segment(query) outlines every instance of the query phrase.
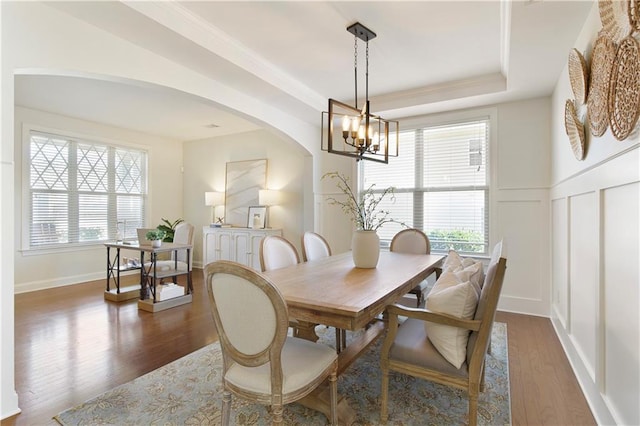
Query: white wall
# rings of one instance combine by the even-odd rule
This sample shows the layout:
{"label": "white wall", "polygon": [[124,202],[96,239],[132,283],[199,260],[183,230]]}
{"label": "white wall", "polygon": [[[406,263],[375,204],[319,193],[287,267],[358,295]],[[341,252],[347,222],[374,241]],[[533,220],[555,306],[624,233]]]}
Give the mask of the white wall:
{"label": "white wall", "polygon": [[157,137],[101,124],[20,107],[15,107],[15,206],[15,292],[17,293],[104,278],[105,274],[104,268],[106,252],[102,244],[66,250],[22,250],[22,236],[20,231],[28,224],[28,211],[22,211],[22,183],[24,145],[28,145],[28,127],[91,140],[141,147],[148,150],[149,177],[147,223],[151,227],[157,226],[162,218],[177,218],[183,215],[182,146],[181,142]]}
{"label": "white wall", "polygon": [[[282,203],[269,208],[269,227],[283,229],[283,236],[291,242],[301,254],[301,236],[305,230],[303,213],[305,174],[311,174],[305,168],[307,153],[299,147],[265,130],[260,130],[244,133],[185,143],[184,148],[185,171],[184,176],[184,200],[185,204],[184,219],[195,225],[194,256],[195,265],[202,266],[202,226],[207,225],[211,222],[211,207],[204,206],[204,193],[208,191],[224,191],[226,163],[231,162],[258,159],[267,159],[267,188],[281,191]],[[222,215],[221,207],[217,214]]]}
{"label": "white wall", "polygon": [[492,242],[504,238],[507,245],[507,271],[499,305],[501,310],[549,316],[550,298],[548,250],[550,228],[548,214],[550,111],[550,99],[547,97],[498,105],[497,142],[494,154],[498,157],[491,166],[496,168],[497,181],[492,188],[492,202],[490,209]]}
{"label": "white wall", "polygon": [[[573,155],[564,128],[564,101],[573,97],[569,82],[567,69],[557,83],[552,102],[552,179],[550,216],[552,224],[551,247],[552,321],[599,424],[640,425],[640,277],[640,153],[638,131],[625,141],[617,141],[608,130],[602,137],[592,137],[587,127],[587,148],[585,161],[577,161]],[[601,27],[596,2],[575,47],[583,53],[588,63],[597,34]]]}

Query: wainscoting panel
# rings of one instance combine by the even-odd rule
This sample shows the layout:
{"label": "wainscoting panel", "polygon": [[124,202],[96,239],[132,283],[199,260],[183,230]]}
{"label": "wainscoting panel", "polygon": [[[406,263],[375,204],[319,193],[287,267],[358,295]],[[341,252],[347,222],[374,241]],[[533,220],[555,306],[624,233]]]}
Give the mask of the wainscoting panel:
{"label": "wainscoting panel", "polygon": [[604,190],[602,195],[603,227],[603,281],[604,335],[604,393],[608,402],[621,424],[634,425],[640,424],[640,406],[638,398],[640,394],[640,363],[638,359],[638,351],[640,347],[640,274],[639,270],[640,252],[640,204],[638,196],[640,192],[640,182]]}
{"label": "wainscoting panel", "polygon": [[[640,315],[640,145],[611,158],[552,187],[550,214],[552,223],[551,260],[552,293],[553,297],[551,319],[598,424],[640,425]],[[569,294],[566,311],[563,294]]]}
{"label": "wainscoting panel", "polygon": [[552,294],[552,304],[560,320],[565,328],[569,328],[568,320],[569,314],[568,257],[568,216],[567,200],[563,198],[557,200],[553,200],[551,204],[552,214],[552,249],[553,255],[551,259],[553,289]]}
{"label": "wainscoting panel", "polygon": [[569,243],[570,251],[569,260],[570,320],[570,334],[577,350],[581,353],[583,360],[592,380],[595,381],[597,317],[593,312],[597,312],[598,288],[598,234],[596,194],[591,192],[570,197],[569,202],[570,232]]}

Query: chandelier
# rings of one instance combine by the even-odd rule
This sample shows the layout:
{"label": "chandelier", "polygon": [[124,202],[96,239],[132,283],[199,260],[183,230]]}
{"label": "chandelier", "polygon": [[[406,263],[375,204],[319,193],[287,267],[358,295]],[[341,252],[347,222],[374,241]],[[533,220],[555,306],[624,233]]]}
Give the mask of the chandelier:
{"label": "chandelier", "polygon": [[[321,149],[330,153],[356,158],[356,161],[367,160],[388,163],[389,156],[398,156],[399,126],[398,121],[386,120],[379,116],[371,113],[368,93],[369,41],[376,37],[375,33],[357,21],[346,29],[354,35],[354,64],[355,88],[354,107],[329,98],[328,112],[322,112],[322,138]],[[358,38],[366,43],[365,94],[365,99],[361,109],[358,108]]]}

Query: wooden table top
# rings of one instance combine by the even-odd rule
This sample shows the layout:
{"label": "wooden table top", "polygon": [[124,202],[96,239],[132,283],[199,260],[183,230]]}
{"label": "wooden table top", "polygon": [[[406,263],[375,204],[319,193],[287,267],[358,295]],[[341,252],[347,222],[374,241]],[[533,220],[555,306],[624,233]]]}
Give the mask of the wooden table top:
{"label": "wooden table top", "polygon": [[287,302],[290,316],[299,320],[328,325],[350,330],[356,330],[363,327],[384,310],[386,306],[396,301],[429,275],[441,262],[444,256],[440,255],[419,255],[395,253],[382,251],[376,268],[368,269],[355,268],[350,251],[315,261],[301,263],[294,266],[263,272],[279,289]]}

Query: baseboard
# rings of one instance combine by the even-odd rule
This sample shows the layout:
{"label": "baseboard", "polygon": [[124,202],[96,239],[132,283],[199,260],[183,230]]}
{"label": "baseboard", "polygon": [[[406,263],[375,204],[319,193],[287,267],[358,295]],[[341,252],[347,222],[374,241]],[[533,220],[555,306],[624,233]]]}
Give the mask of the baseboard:
{"label": "baseboard", "polygon": [[2,408],[2,412],[0,414],[0,421],[10,417],[21,413],[21,410],[18,405],[19,401],[17,392],[13,391],[7,393],[11,393],[7,399],[3,393],[1,403]]}
{"label": "baseboard", "polygon": [[599,390],[596,383],[594,383],[589,374],[588,370],[581,360],[578,352],[574,347],[569,336],[562,325],[558,318],[554,314],[551,318],[552,324],[574,373],[595,419],[598,425],[615,425],[620,423],[615,421],[613,414],[608,407]]}
{"label": "baseboard", "polygon": [[[106,280],[106,272],[97,272],[93,273],[53,278],[55,279],[34,281],[23,283],[16,283],[14,289],[14,293],[17,294],[53,288],[60,287],[98,280]],[[133,272],[125,272],[121,273],[121,276],[129,275],[140,272]]]}
{"label": "baseboard", "polygon": [[500,298],[498,306],[498,310],[516,313],[538,316],[545,317],[549,317],[550,313],[548,304],[541,300],[537,299],[531,299],[519,297],[511,297],[503,294]]}

